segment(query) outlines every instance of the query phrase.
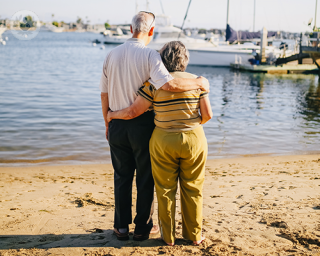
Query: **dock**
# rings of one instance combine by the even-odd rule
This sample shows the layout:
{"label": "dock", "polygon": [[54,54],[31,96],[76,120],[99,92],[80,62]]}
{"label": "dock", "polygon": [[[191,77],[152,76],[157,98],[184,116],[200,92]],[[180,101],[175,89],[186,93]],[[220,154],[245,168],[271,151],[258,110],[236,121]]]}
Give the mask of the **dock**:
{"label": "dock", "polygon": [[264,27],[262,31],[261,46],[260,53],[261,55],[259,59],[261,64],[260,65],[244,64],[236,62],[230,64],[231,68],[238,70],[252,72],[256,72],[272,74],[320,74],[320,32],[313,32],[312,37],[307,40],[307,45],[302,45],[302,32],[300,36],[299,52],[295,54],[288,57],[278,58],[274,64],[272,65],[267,64],[267,59],[265,55],[265,47],[267,38],[266,35],[267,33]]}
{"label": "dock", "polygon": [[230,65],[232,69],[251,72],[256,72],[272,74],[309,74],[311,73],[318,74],[319,72],[317,65],[313,64],[306,64],[290,65],[286,64],[280,65],[255,65],[247,64],[231,63]]}
{"label": "dock", "polygon": [[[320,71],[320,32],[313,32],[313,38],[309,38],[308,43],[309,44],[305,46],[301,46],[301,52],[305,54],[309,54],[312,59],[317,66],[319,70]],[[319,75],[320,73],[319,71]]]}
{"label": "dock", "polygon": [[319,40],[317,44],[315,45],[317,46],[303,46],[302,48],[302,52],[310,55],[313,60],[319,69],[320,69],[320,53]]}

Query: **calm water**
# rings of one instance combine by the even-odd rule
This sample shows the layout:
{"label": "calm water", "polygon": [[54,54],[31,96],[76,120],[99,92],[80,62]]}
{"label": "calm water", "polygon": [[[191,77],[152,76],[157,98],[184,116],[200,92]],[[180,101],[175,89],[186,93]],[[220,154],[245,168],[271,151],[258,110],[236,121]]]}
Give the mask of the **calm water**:
{"label": "calm water", "polygon": [[[30,41],[20,41],[15,39],[8,30],[4,35],[9,37],[8,45],[0,47],[0,165],[7,165],[43,162],[47,164],[63,163],[67,164],[97,162],[95,163],[110,162],[109,145],[104,138],[104,124],[100,104],[100,92],[98,87],[104,58],[113,47],[108,45],[103,51],[98,47],[92,47],[89,41],[102,37],[98,34],[84,33],[60,33],[40,32],[36,38]],[[187,71],[207,77],[211,85],[210,99],[213,107],[214,118],[204,126],[209,145],[209,157],[215,158],[262,154],[301,154],[320,151],[320,86],[316,75],[284,75],[280,76],[234,72],[224,68],[200,67],[189,67]]]}

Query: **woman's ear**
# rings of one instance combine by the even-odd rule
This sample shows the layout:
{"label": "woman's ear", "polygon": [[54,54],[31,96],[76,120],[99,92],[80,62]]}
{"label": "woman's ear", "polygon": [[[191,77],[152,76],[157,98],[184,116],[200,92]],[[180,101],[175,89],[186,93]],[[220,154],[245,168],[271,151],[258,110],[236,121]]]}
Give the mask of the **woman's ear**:
{"label": "woman's ear", "polygon": [[153,36],[154,32],[154,27],[152,27],[149,32],[148,35],[149,37]]}

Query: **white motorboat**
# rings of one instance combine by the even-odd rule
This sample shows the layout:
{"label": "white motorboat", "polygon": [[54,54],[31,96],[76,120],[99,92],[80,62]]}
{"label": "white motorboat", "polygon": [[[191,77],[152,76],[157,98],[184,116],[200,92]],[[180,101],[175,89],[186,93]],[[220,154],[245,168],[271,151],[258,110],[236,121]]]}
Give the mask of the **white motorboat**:
{"label": "white motorboat", "polygon": [[[230,63],[248,64],[250,59],[255,58],[252,54],[254,49],[258,53],[260,53],[260,46],[255,45],[252,43],[243,43],[245,44],[225,45],[220,45],[216,47],[205,48],[189,49],[190,56],[189,65],[217,66],[223,66],[230,67]],[[273,46],[266,46],[266,56],[271,56],[274,58],[280,57],[281,54],[283,54],[283,51]],[[286,55],[289,56],[294,53],[291,51],[286,51]]]}
{"label": "white motorboat", "polygon": [[46,27],[49,31],[53,32],[58,33],[64,32],[64,27],[57,27],[51,24],[47,24]]}
{"label": "white motorboat", "polygon": [[104,43],[107,44],[122,44],[130,38],[132,37],[132,35],[130,31],[130,26],[129,29],[125,27],[118,26],[117,28],[106,30],[104,32],[105,39]]}

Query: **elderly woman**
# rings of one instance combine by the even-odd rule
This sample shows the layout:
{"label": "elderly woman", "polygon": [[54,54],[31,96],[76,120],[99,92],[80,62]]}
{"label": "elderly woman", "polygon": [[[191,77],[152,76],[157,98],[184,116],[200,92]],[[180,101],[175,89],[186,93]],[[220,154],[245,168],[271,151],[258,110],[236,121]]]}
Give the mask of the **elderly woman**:
{"label": "elderly woman", "polygon": [[[199,90],[195,90],[184,92],[171,92],[155,88],[151,83],[147,82],[139,89],[137,99],[130,107],[119,111],[108,113],[108,119],[131,119],[142,114],[152,105],[155,113],[155,128],[150,141],[150,150],[152,169],[158,201],[158,208],[159,222],[162,238],[168,245],[174,245],[175,239],[175,213],[176,203],[175,199],[178,181],[180,182],[181,205],[183,237],[198,245],[205,239],[202,235],[202,207],[203,201],[202,192],[207,154],[207,143],[202,125],[212,118],[212,112],[207,93]],[[174,41],[166,44],[160,51],[163,63],[174,78],[195,78],[195,75],[185,72],[189,58],[188,51],[180,41]]]}

